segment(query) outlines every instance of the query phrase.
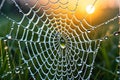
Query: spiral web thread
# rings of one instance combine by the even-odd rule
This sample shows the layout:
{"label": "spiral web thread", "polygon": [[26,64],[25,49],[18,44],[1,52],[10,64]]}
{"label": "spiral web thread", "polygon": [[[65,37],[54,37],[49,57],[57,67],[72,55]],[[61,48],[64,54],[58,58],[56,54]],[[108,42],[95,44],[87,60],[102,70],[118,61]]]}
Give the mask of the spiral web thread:
{"label": "spiral web thread", "polygon": [[[76,17],[75,13],[77,9],[80,4],[80,0],[50,0],[45,0],[45,1],[44,5],[41,0],[36,0],[34,1],[34,5],[30,5],[29,1],[33,2],[32,1],[32,0],[27,1],[23,1],[21,6],[16,0],[11,0],[14,7],[16,7],[17,16],[19,16],[19,18],[17,21],[15,18],[11,18],[10,15],[9,15],[2,11],[2,10],[8,2],[6,0],[2,0],[0,6],[0,15],[4,17],[11,22],[10,31],[5,37],[7,41],[10,41],[18,47],[20,52],[20,56],[23,62],[17,67],[16,65],[15,71],[16,70],[24,65],[24,64],[28,66],[27,70],[28,69],[31,76],[30,78],[37,79],[69,79],[67,80],[72,79],[82,80],[86,79],[86,80],[90,79],[91,73],[92,75],[93,66],[95,59],[97,53],[99,49],[101,41],[108,38],[107,36],[97,39],[92,39],[89,34],[97,28],[107,24],[118,19],[118,15],[112,18],[105,22],[95,26],[90,25],[86,19],[85,16],[83,18],[79,19]],[[3,78],[8,75],[12,73],[10,72],[2,76]],[[96,0],[92,3],[95,4]],[[24,7],[28,7],[25,10]],[[10,62],[9,61],[9,66],[10,66]],[[72,7],[69,5],[73,5]],[[11,71],[11,67],[8,68],[10,68]],[[18,73],[20,72],[15,72]]]}

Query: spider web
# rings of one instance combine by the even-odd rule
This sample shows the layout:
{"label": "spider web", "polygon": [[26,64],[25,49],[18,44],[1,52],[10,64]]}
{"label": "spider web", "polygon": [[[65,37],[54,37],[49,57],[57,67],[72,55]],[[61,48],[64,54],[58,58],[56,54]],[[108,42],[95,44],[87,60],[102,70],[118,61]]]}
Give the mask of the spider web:
{"label": "spider web", "polygon": [[[10,61],[8,58],[9,67],[12,72],[17,74],[21,72],[20,69],[21,68],[25,65],[26,65],[28,70],[29,70],[30,75],[30,79],[38,80],[43,79],[47,80],[48,79],[65,79],[69,80],[73,79],[82,80],[86,79],[86,80],[90,79],[92,72],[95,59],[101,43],[103,40],[108,39],[108,35],[101,38],[96,38],[89,35],[93,32],[98,28],[111,22],[112,22],[119,18],[116,16],[98,25],[92,26],[87,20],[87,15],[83,16],[84,17],[79,18],[76,16],[76,12],[78,9],[78,5],[80,5],[80,0],[47,0],[43,1],[39,0],[31,1],[33,0],[23,1],[11,0],[9,3],[8,0],[2,0],[0,4],[0,12],[1,16],[2,16],[11,22],[9,32],[5,37],[4,42],[9,42],[9,45],[19,47],[20,54],[19,56],[22,61],[17,65],[19,66],[15,65],[15,69],[11,69],[11,66]],[[14,15],[17,16],[17,20],[12,14],[7,14],[7,10],[5,13],[5,6],[8,5],[12,5],[16,10]],[[10,72],[7,73],[2,76],[3,78],[8,75],[12,73]],[[96,2],[96,0],[93,3],[94,6]],[[26,69],[25,67],[23,70]]]}

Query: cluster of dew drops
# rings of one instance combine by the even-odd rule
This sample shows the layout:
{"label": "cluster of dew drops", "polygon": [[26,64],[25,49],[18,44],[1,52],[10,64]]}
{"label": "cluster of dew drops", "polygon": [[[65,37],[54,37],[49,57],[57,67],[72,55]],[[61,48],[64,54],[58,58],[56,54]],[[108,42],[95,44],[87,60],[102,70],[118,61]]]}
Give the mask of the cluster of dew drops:
{"label": "cluster of dew drops", "polygon": [[[18,66],[13,70],[12,70],[10,62],[9,54],[8,50],[9,52],[9,49],[7,45],[7,40],[11,40],[12,38],[12,36],[10,35],[6,35],[5,39],[4,40],[4,45],[5,43],[4,49],[6,53],[6,57],[9,71],[7,73],[6,75],[1,76],[3,77],[7,76],[7,74],[12,74],[12,73],[19,74],[24,74],[24,70],[28,69],[29,70],[32,68],[29,66],[26,67],[28,68],[23,68],[23,66]],[[2,64],[1,65],[3,64],[3,59],[1,59]]]}
{"label": "cluster of dew drops", "polygon": [[[119,50],[119,56],[117,57],[116,58],[116,62],[118,63],[118,67],[116,72],[119,77],[118,76],[119,80],[120,80],[120,41],[119,42],[118,46]],[[118,36],[119,34],[119,41],[120,39],[120,29],[118,32],[117,31],[115,35]],[[118,25],[119,23],[119,30],[120,28],[120,15],[118,16],[119,20]]]}
{"label": "cluster of dew drops", "polygon": [[[120,75],[120,56],[118,56],[117,58],[116,56],[116,61],[118,64],[118,68],[116,72],[119,77]],[[120,44],[119,47],[120,49]],[[120,77],[119,78],[120,80]]]}

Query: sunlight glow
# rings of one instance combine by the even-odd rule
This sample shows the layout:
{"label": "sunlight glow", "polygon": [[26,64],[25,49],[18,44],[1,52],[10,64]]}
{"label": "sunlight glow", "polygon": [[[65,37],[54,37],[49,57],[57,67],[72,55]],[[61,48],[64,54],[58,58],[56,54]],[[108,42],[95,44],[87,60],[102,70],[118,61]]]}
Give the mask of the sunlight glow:
{"label": "sunlight glow", "polygon": [[88,5],[86,8],[86,12],[89,14],[90,14],[94,13],[95,9],[96,8],[92,5]]}

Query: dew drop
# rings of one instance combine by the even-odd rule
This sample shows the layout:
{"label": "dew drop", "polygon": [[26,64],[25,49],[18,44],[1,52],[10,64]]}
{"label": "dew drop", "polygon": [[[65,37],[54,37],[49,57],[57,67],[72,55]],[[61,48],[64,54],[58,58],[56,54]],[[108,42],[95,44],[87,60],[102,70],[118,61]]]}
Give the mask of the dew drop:
{"label": "dew drop", "polygon": [[20,66],[20,69],[22,69],[22,66]]}
{"label": "dew drop", "polygon": [[9,74],[9,72],[6,73]]}
{"label": "dew drop", "polygon": [[78,66],[82,66],[82,64],[78,64]]}
{"label": "dew drop", "polygon": [[120,33],[120,31],[117,31],[113,33],[115,35],[113,36],[118,36]]}
{"label": "dew drop", "polygon": [[7,40],[8,39],[12,39],[12,38],[10,35],[6,35]]}
{"label": "dew drop", "polygon": [[9,71],[10,74],[13,72]]}
{"label": "dew drop", "polygon": [[12,66],[7,67],[10,69],[11,67]]}
{"label": "dew drop", "polygon": [[8,66],[10,66],[10,63],[8,63]]}
{"label": "dew drop", "polygon": [[55,36],[60,37],[60,33],[59,32],[55,34]]}
{"label": "dew drop", "polygon": [[116,62],[119,63],[120,61],[120,57],[116,57]]}
{"label": "dew drop", "polygon": [[104,40],[100,39],[101,42]]}
{"label": "dew drop", "polygon": [[24,61],[24,58],[21,59]]}
{"label": "dew drop", "polygon": [[111,19],[111,21],[114,21],[114,19]]}
{"label": "dew drop", "polygon": [[82,73],[81,69],[78,73],[78,74]]}
{"label": "dew drop", "polygon": [[120,70],[119,69],[116,71],[117,75],[120,75]]}
{"label": "dew drop", "polygon": [[60,46],[63,50],[66,46],[66,42],[65,39],[61,37],[60,42]]}
{"label": "dew drop", "polygon": [[92,32],[90,31],[92,30],[87,30],[88,33]]}
{"label": "dew drop", "polygon": [[105,36],[104,39],[107,40],[108,38],[108,36]]}
{"label": "dew drop", "polygon": [[17,70],[19,70],[18,66],[16,69]]}
{"label": "dew drop", "polygon": [[24,74],[23,70],[21,73],[22,74]]}
{"label": "dew drop", "polygon": [[10,71],[6,73],[10,74],[13,72]]}
{"label": "dew drop", "polygon": [[4,49],[7,50],[8,48],[8,46],[5,46]]}
{"label": "dew drop", "polygon": [[8,41],[6,40],[5,38],[4,42]]}
{"label": "dew drop", "polygon": [[15,68],[15,73],[18,74],[20,73],[20,71],[18,67]]}
{"label": "dew drop", "polygon": [[15,29],[13,28],[12,26],[11,30]]}
{"label": "dew drop", "polygon": [[65,44],[60,44],[61,48],[64,49],[66,47]]}
{"label": "dew drop", "polygon": [[105,22],[105,24],[108,24],[108,22]]}
{"label": "dew drop", "polygon": [[22,10],[19,10],[19,12],[22,12]]}
{"label": "dew drop", "polygon": [[18,74],[21,72],[18,70],[16,70],[15,73]]}
{"label": "dew drop", "polygon": [[65,68],[66,67],[69,65],[65,64]]}
{"label": "dew drop", "polygon": [[30,67],[27,68],[30,69]]}

